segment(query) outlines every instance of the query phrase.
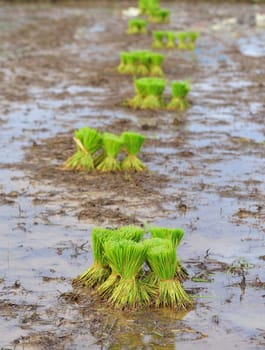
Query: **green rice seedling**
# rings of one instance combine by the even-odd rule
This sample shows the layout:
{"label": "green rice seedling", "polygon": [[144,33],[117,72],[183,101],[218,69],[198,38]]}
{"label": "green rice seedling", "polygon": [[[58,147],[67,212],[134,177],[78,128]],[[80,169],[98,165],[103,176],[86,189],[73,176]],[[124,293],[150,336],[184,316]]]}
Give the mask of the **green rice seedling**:
{"label": "green rice seedling", "polygon": [[143,242],[138,243],[127,240],[122,240],[118,241],[107,241],[104,247],[108,262],[111,267],[120,278],[116,281],[114,287],[108,300],[114,307],[122,308],[127,307],[134,308],[138,306],[144,306],[150,304],[150,294],[151,290],[139,277],[144,262],[146,258],[146,253],[147,249]]}
{"label": "green rice seedling", "polygon": [[142,228],[138,226],[128,225],[129,226],[124,226],[117,229],[114,236],[120,239],[133,240],[131,241],[139,242],[143,237],[145,233],[145,230]]}
{"label": "green rice seedling", "polygon": [[[110,240],[120,241],[125,240],[130,240],[135,242],[139,242],[143,237],[145,233],[144,229],[141,228],[137,226],[124,226],[120,228],[115,230],[113,235]],[[106,298],[110,297],[117,283],[119,282],[120,278],[120,272],[119,274],[120,269],[115,267],[115,265],[111,264],[110,263],[111,272],[110,276],[98,287],[98,291],[101,296],[105,298]]]}
{"label": "green rice seedling", "polygon": [[146,51],[132,51],[130,52],[122,52],[120,56],[121,61],[117,69],[119,73],[123,74],[142,75],[149,75],[149,71],[147,65],[148,56]]}
{"label": "green rice seedling", "polygon": [[176,47],[176,33],[171,31],[168,31],[167,34],[167,39],[166,48],[171,49],[177,48]]}
{"label": "green rice seedling", "polygon": [[130,132],[124,132],[121,137],[122,137],[123,141],[123,146],[127,154],[123,161],[122,160],[121,166],[122,170],[129,171],[137,171],[137,172],[145,170],[146,168],[142,162],[137,156],[144,142],[145,138],[144,136],[136,133]]}
{"label": "green rice seedling", "polygon": [[118,171],[122,168],[120,168],[120,164],[117,158],[122,146],[122,142],[121,138],[113,134],[109,133],[104,133],[103,136],[103,143],[104,153],[105,155],[103,159],[98,165],[96,169],[102,172],[105,172]]}
{"label": "green rice seedling", "polygon": [[172,110],[173,110],[177,109],[181,111],[185,110],[188,106],[188,102],[186,98],[186,97],[190,90],[190,83],[187,81],[174,81],[171,86],[172,90],[172,98],[168,105],[167,104],[167,109]]}
{"label": "green rice seedling", "polygon": [[153,238],[160,238],[167,239],[171,241],[173,246],[176,248],[180,243],[183,238],[184,234],[184,230],[180,228],[173,228],[155,227],[149,227],[148,229]]}
{"label": "green rice seedling", "polygon": [[188,35],[189,41],[187,45],[188,50],[193,51],[195,50],[195,45],[196,41],[199,36],[199,33],[197,32],[188,32]]}
{"label": "green rice seedling", "polygon": [[164,74],[163,75],[162,65],[164,60],[164,56],[162,54],[156,53],[150,53],[149,58],[149,64],[150,76],[158,77],[162,77]]}
{"label": "green rice seedling", "polygon": [[166,82],[164,79],[158,78],[142,78],[144,84],[146,84],[147,95],[144,99],[142,103],[141,108],[146,109],[158,109],[163,107],[164,103],[162,97],[164,90],[165,90]]}
{"label": "green rice seedling", "polygon": [[160,8],[160,4],[159,0],[139,0],[138,3],[139,3],[139,7],[141,11],[143,14],[147,14],[156,9]]}
{"label": "green rice seedling", "polygon": [[161,66],[164,60],[164,56],[160,54],[152,52],[146,51],[132,51],[130,52],[122,52],[120,56],[121,61],[117,69],[119,73],[125,74],[129,74],[143,76],[162,76],[163,72]]}
{"label": "green rice seedling", "polygon": [[152,247],[147,251],[147,259],[150,266],[157,278],[157,285],[155,286],[156,290],[155,305],[158,307],[168,307],[180,309],[187,309],[192,306],[192,302],[189,296],[182,287],[181,283],[175,276],[177,261],[175,249],[172,244],[172,247],[167,248],[158,246]]}
{"label": "green rice seedling", "polygon": [[152,9],[150,13],[149,11],[149,15],[148,19],[150,22],[157,23],[167,23],[169,22],[170,12],[169,10],[161,8],[154,8],[156,9]]}
{"label": "green rice seedling", "polygon": [[138,18],[134,18],[136,19],[130,19],[128,22],[128,28],[127,33],[130,34],[142,34],[147,33],[146,26],[146,22],[144,19]]}
{"label": "green rice seedling", "polygon": [[[170,240],[174,248],[176,249],[180,243],[183,238],[184,234],[184,230],[180,228],[173,228],[155,227],[151,227],[148,229],[152,236],[152,237],[157,238],[168,240]],[[187,271],[184,268],[179,260],[177,258],[177,261],[175,275],[180,281],[183,281],[187,279],[188,275]]]}
{"label": "green rice seedling", "polygon": [[126,59],[126,64],[123,68],[123,74],[130,74],[134,75],[135,73],[137,58],[137,54],[134,52],[129,52]]}
{"label": "green rice seedling", "polygon": [[76,144],[77,149],[75,154],[68,159],[65,164],[65,168],[69,169],[90,171],[95,169],[94,160],[96,154],[102,146],[102,137],[97,130],[87,127],[83,127],[75,131],[74,136],[74,140]]}
{"label": "green rice seedling", "polygon": [[136,52],[136,61],[135,74],[138,76],[148,76],[149,74],[148,64],[149,52],[147,51],[140,51]]}
{"label": "green rice seedling", "polygon": [[87,287],[94,287],[100,284],[106,280],[110,274],[110,270],[105,256],[104,247],[104,242],[112,237],[115,231],[108,229],[94,227],[92,231],[92,245],[94,261],[92,266],[89,267],[84,273],[79,276],[73,281],[73,285],[81,284]]}
{"label": "green rice seedling", "polygon": [[[147,251],[152,248],[157,247],[162,247],[165,249],[172,248],[172,244],[171,240],[162,238],[155,237],[157,238],[153,238],[147,239],[143,241],[147,248]],[[144,276],[144,280],[148,285],[153,286],[157,286],[159,279],[155,273],[153,272],[151,267],[147,260],[146,262],[149,268],[149,270],[145,277]]]}
{"label": "green rice seedling", "polygon": [[166,35],[164,34],[167,32],[161,31],[157,31],[153,32],[153,38],[154,40],[152,44],[152,47],[158,49],[163,49],[164,47],[164,40]]}
{"label": "green rice seedling", "polygon": [[127,52],[121,52],[120,57],[120,63],[117,69],[119,73],[122,73],[123,75],[125,68],[126,70],[126,66],[128,63],[128,55],[131,53]]}
{"label": "green rice seedling", "polygon": [[177,35],[178,41],[178,49],[183,50],[187,50],[188,48],[187,42],[188,40],[188,36],[187,32],[179,32],[175,35]]}
{"label": "green rice seedling", "polygon": [[195,47],[195,43],[198,37],[199,37],[199,33],[190,31],[191,32],[179,32],[176,34],[178,39],[178,48],[182,50],[187,50],[194,51]]}
{"label": "green rice seedling", "polygon": [[136,92],[136,96],[130,100],[128,102],[129,106],[133,107],[134,108],[141,108],[143,102],[145,97],[146,97],[148,92],[147,90],[147,86],[145,78],[141,78],[139,79],[135,79],[134,82]]}

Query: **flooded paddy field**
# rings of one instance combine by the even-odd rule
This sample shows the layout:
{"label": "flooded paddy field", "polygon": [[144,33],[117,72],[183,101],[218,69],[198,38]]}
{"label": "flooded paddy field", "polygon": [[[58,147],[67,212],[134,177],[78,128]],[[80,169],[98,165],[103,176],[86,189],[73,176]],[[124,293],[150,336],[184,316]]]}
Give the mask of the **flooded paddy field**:
{"label": "flooded paddy field", "polygon": [[[85,4],[0,4],[0,175],[1,235],[0,256],[0,349],[193,349],[265,349],[265,124],[265,36],[265,4],[166,1],[163,5],[171,9],[171,19],[168,25],[150,25],[147,36],[130,36],[126,35],[127,19],[121,12],[135,3],[123,1],[92,1]],[[195,297],[195,309],[185,313],[163,310],[114,311],[104,304],[96,302],[85,292],[76,293],[71,286],[72,280],[92,263],[91,230],[95,225],[114,226],[145,223],[185,229],[185,236],[178,253],[191,278],[185,284],[185,289]],[[132,77],[119,75],[116,69],[121,51],[133,49],[150,49],[152,41],[151,30],[162,28],[176,30],[199,30],[201,34],[194,53],[164,50],[165,60],[163,67],[168,81],[187,79],[191,81],[190,106],[185,112],[134,110],[125,106],[123,102],[135,95]],[[88,174],[65,171],[62,165],[74,150],[73,131],[83,125],[118,134],[127,130],[139,132],[147,137],[140,156],[150,171],[139,174]]]}

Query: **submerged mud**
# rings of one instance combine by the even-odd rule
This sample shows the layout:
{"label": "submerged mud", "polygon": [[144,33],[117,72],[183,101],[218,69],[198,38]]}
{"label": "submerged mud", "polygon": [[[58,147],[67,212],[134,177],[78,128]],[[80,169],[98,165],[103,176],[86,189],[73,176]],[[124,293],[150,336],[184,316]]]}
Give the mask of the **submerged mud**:
{"label": "submerged mud", "polygon": [[[265,198],[264,172],[265,140],[264,113],[264,30],[261,19],[265,12],[265,5],[196,2],[191,5],[186,2],[166,3],[172,13],[171,23],[162,27],[177,30],[195,29],[201,32],[195,52],[165,51],[164,72],[169,81],[189,78],[192,88],[189,98],[190,108],[183,113],[162,111],[131,110],[123,103],[134,95],[133,78],[118,75],[116,71],[121,50],[151,48],[151,31],[161,26],[150,25],[148,35],[143,37],[126,36],[127,19],[121,14],[131,3],[117,2],[111,4],[55,5],[0,5],[0,102],[1,168],[0,203],[1,207],[0,330],[2,348],[31,349],[175,349],[179,346],[183,349],[197,348],[262,349],[265,344],[264,316],[265,278],[264,268]],[[88,291],[71,289],[71,280],[92,263],[90,231],[94,225],[119,226],[129,223],[164,225],[170,227],[184,227],[186,234],[178,253],[191,278],[184,285],[195,301],[195,309],[185,313],[166,310],[130,310],[118,311],[99,301]],[[85,125],[118,134],[126,130],[139,132],[147,136],[140,157],[150,170],[144,173],[90,174],[64,171],[64,162],[74,151],[73,130]]]}

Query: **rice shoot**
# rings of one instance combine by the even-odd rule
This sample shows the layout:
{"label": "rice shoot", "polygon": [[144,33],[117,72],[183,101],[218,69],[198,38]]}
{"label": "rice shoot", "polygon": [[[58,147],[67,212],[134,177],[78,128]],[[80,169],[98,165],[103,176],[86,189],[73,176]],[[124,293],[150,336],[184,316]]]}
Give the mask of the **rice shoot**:
{"label": "rice shoot", "polygon": [[[160,239],[169,240],[172,244],[175,249],[178,247],[184,235],[184,230],[180,228],[173,228],[155,227],[151,227],[150,226],[149,231],[154,239]],[[188,275],[187,271],[184,269],[180,261],[177,258],[177,261],[175,275],[180,281],[183,281],[187,279]]]}
{"label": "rice shoot", "polygon": [[161,238],[170,240],[173,246],[173,247],[177,248],[183,238],[184,234],[184,230],[180,228],[173,228],[155,227],[156,226],[148,228],[148,229],[152,236],[152,237],[157,238]]}
{"label": "rice shoot", "polygon": [[165,32],[163,31],[157,31],[153,32],[154,43],[153,41],[152,46],[152,47],[157,49],[161,49],[164,48],[164,44]]}
{"label": "rice shoot", "polygon": [[141,108],[146,109],[158,109],[162,107],[163,107],[164,103],[162,97],[164,90],[165,90],[166,82],[164,79],[156,78],[142,78],[142,79],[146,85],[147,92],[147,96],[144,99],[142,103]]}
{"label": "rice shoot", "polygon": [[108,300],[114,307],[122,308],[127,307],[134,308],[138,306],[144,306],[149,304],[150,300],[150,293],[149,288],[139,277],[139,275],[146,257],[146,253],[147,249],[143,242],[138,243],[127,240],[121,240],[119,241],[107,241],[104,247],[107,259],[111,268],[119,277],[116,281],[111,294]]}
{"label": "rice shoot", "polygon": [[128,74],[138,76],[163,76],[163,71],[161,66],[164,60],[164,56],[150,51],[131,51],[129,52],[122,52],[120,55],[120,63],[117,69],[119,73],[124,74]]}
{"label": "rice shoot", "polygon": [[122,142],[121,138],[113,134],[109,133],[104,133],[103,136],[103,143],[104,153],[105,155],[102,161],[98,164],[97,169],[98,170],[102,172],[107,172],[118,171],[122,168],[120,168],[120,164],[117,158],[122,146]]}
{"label": "rice shoot", "polygon": [[190,298],[183,288],[180,281],[175,277],[175,273],[177,264],[176,252],[174,247],[162,247],[156,246],[148,249],[147,254],[147,259],[150,266],[153,272],[157,278],[157,285],[153,287],[156,288],[156,294],[155,305],[158,307],[168,307],[180,309],[187,309],[192,306],[192,302]]}
{"label": "rice shoot", "polygon": [[136,96],[132,99],[128,101],[129,106],[134,108],[149,109],[156,109],[163,108],[164,104],[162,96],[165,89],[166,83],[165,79],[157,78],[153,78],[142,78],[135,80]]}
{"label": "rice shoot", "polygon": [[122,170],[129,171],[137,171],[137,172],[145,170],[146,168],[142,162],[137,156],[144,142],[145,138],[144,136],[136,133],[130,132],[124,132],[121,137],[122,137],[123,141],[123,146],[127,154],[125,158],[123,160],[121,164],[121,166]]}
{"label": "rice shoot", "polygon": [[94,261],[92,266],[89,267],[84,273],[79,276],[74,280],[73,284],[81,284],[87,287],[94,287],[100,284],[106,280],[110,273],[110,271],[105,257],[104,246],[104,242],[112,237],[115,231],[108,229],[94,227],[92,231],[92,245]]}
{"label": "rice shoot", "polygon": [[96,152],[101,148],[102,144],[102,137],[97,130],[87,127],[83,127],[75,131],[74,136],[74,140],[76,144],[76,152],[69,158],[67,160],[65,164],[65,168],[73,170],[79,170],[90,171],[95,169],[94,160]]}
{"label": "rice shoot", "polygon": [[167,106],[168,109],[173,110],[177,109],[181,111],[185,110],[188,106],[188,102],[186,98],[186,97],[190,90],[190,83],[187,81],[174,81],[171,86],[172,90],[172,98],[168,105]]}
{"label": "rice shoot", "polygon": [[154,53],[149,57],[150,67],[150,76],[157,77],[162,77],[163,75],[162,64],[164,60],[164,56],[158,53]]}
{"label": "rice shoot", "polygon": [[177,48],[176,47],[176,33],[171,31],[169,31],[165,34],[167,35],[167,39],[166,48],[171,49]]}
{"label": "rice shoot", "polygon": [[159,0],[139,0],[138,3],[139,3],[139,7],[142,13],[144,14],[148,14],[153,11],[155,10],[153,9],[158,9],[160,8],[160,4]]}
{"label": "rice shoot", "polygon": [[136,19],[130,19],[128,22],[128,28],[127,33],[130,34],[142,34],[147,33],[146,26],[146,22],[144,19],[138,18],[134,18]]}
{"label": "rice shoot", "polygon": [[149,12],[149,16],[148,19],[150,22],[157,23],[168,23],[169,21],[170,11],[166,9],[162,8],[155,8],[150,11],[152,12]]}
{"label": "rice shoot", "polygon": [[131,240],[137,242],[141,241],[145,233],[145,230],[142,228],[138,226],[128,225],[129,226],[124,226],[117,229],[115,233],[115,237],[117,237],[121,239]]}
{"label": "rice shoot", "polygon": [[179,32],[176,34],[178,39],[178,48],[181,50],[185,50],[194,51],[196,41],[199,36],[199,33],[197,32],[190,31],[188,32]]}

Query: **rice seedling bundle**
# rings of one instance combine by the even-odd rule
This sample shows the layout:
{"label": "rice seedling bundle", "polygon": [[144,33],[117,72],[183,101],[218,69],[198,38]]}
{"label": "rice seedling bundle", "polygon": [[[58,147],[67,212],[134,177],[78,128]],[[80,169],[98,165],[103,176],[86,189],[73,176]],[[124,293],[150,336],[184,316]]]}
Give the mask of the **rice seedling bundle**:
{"label": "rice seedling bundle", "polygon": [[120,63],[117,69],[119,73],[122,73],[123,75],[125,67],[128,63],[128,58],[129,52],[121,52],[120,55]]}
{"label": "rice seedling bundle", "polygon": [[146,169],[146,168],[142,162],[137,156],[144,142],[145,138],[144,136],[136,133],[130,132],[125,132],[122,134],[123,146],[127,154],[126,156],[123,160],[121,164],[121,168],[126,171],[142,171]]}
{"label": "rice seedling bundle", "polygon": [[148,19],[150,22],[157,23],[167,23],[169,22],[170,12],[169,10],[162,8],[155,8],[150,11],[149,10],[149,15]]}
{"label": "rice seedling bundle", "polygon": [[75,131],[74,136],[74,140],[76,144],[76,152],[67,160],[65,164],[65,168],[75,170],[81,170],[90,171],[95,169],[94,161],[96,153],[101,148],[102,144],[102,137],[97,130],[87,127],[83,127]]}
{"label": "rice seedling bundle", "polygon": [[173,228],[155,227],[151,227],[148,229],[152,236],[153,237],[157,238],[161,238],[170,240],[173,246],[173,247],[177,248],[177,247],[180,243],[184,235],[184,230],[180,228]]}
{"label": "rice seedling bundle", "polygon": [[115,237],[122,239],[131,240],[137,242],[141,241],[145,233],[145,230],[142,228],[138,226],[128,225],[129,226],[125,226],[118,228],[115,232]]}
{"label": "rice seedling bundle", "polygon": [[146,26],[146,22],[144,19],[138,18],[134,18],[136,19],[130,19],[128,22],[128,28],[127,33],[130,34],[142,34],[147,33]]}
{"label": "rice seedling bundle", "polygon": [[[73,156],[68,159],[65,164],[65,168],[77,170],[86,170],[87,172],[97,170],[101,172],[110,172],[123,170],[124,171],[144,171],[146,168],[137,156],[145,139],[142,135],[131,132],[125,132],[120,136],[109,133],[100,134],[94,129],[85,127],[75,131],[75,139],[77,149]],[[120,152],[122,151],[126,153],[125,157],[121,159],[122,164],[118,158]]]}
{"label": "rice seedling bundle", "polygon": [[142,13],[147,14],[148,14],[153,11],[155,10],[153,9],[159,9],[160,7],[160,1],[158,0],[139,0],[139,7]]}
{"label": "rice seedling bundle", "polygon": [[109,267],[105,257],[104,246],[104,242],[112,237],[113,237],[114,231],[109,229],[99,228],[94,227],[92,231],[92,245],[94,262],[86,271],[75,279],[73,283],[76,284],[82,284],[88,287],[94,287],[99,284],[106,280],[110,273]]}
{"label": "rice seedling bundle", "polygon": [[163,75],[162,64],[164,60],[164,56],[158,53],[154,53],[150,55],[149,60],[150,63],[149,68],[150,72],[150,76],[157,77],[162,77]]}
{"label": "rice seedling bundle", "polygon": [[[111,273],[107,279],[99,286],[97,290],[102,297],[106,298],[110,297],[113,291],[121,276],[120,272],[120,268],[114,264],[113,264],[111,259],[109,259],[108,262],[109,266],[111,270]],[[145,232],[143,229],[137,226],[124,226],[120,228],[115,230],[113,236],[112,234],[111,240],[119,241],[126,240],[130,240],[135,242],[139,242],[142,239]]]}
{"label": "rice seedling bundle", "polygon": [[[137,52],[128,52],[126,56],[126,63],[123,67],[121,72],[121,68],[119,71],[120,73],[124,74],[133,75],[137,73],[135,71],[136,67],[136,63],[138,59],[137,54]],[[118,69],[120,67],[119,65]]]}
{"label": "rice seedling bundle", "polygon": [[152,247],[147,250],[147,260],[151,268],[157,279],[156,278],[157,283],[154,287],[156,291],[155,305],[158,307],[168,307],[180,309],[187,309],[192,306],[192,302],[190,298],[183,288],[180,281],[175,277],[175,273],[177,264],[176,251],[172,244],[171,248],[169,245],[167,248],[159,246]]}
{"label": "rice seedling bundle", "polygon": [[157,78],[142,78],[135,80],[136,94],[134,98],[129,101],[129,105],[134,108],[149,109],[157,109],[162,108],[164,104],[162,96],[165,89],[166,83],[165,79]]}
{"label": "rice seedling bundle", "polygon": [[98,170],[102,172],[108,172],[117,171],[121,169],[120,164],[117,158],[122,146],[122,142],[121,138],[113,134],[109,133],[104,133],[103,136],[103,147],[105,156],[104,157],[102,161],[98,164],[97,169]]}
{"label": "rice seedling bundle", "polygon": [[166,36],[165,33],[167,32],[163,31],[155,31],[154,33],[153,31],[153,36],[154,42],[152,43],[152,47],[157,49],[161,49],[164,48],[164,41]]}
{"label": "rice seedling bundle", "polygon": [[120,63],[117,69],[119,73],[124,74],[129,74],[139,76],[163,76],[162,64],[164,60],[164,56],[163,55],[148,51],[132,51],[130,52],[122,52],[120,55]]}
{"label": "rice seedling bundle", "polygon": [[[149,230],[150,234],[155,238],[160,239],[169,240],[174,248],[176,249],[179,245],[184,235],[184,230],[180,228],[174,228],[154,227],[150,227]],[[186,280],[188,276],[187,272],[183,267],[180,261],[176,258],[177,263],[176,264],[175,277],[176,277],[181,281],[182,281]]]}
{"label": "rice seedling bundle", "polygon": [[119,278],[116,282],[108,301],[115,307],[123,308],[126,307],[134,307],[132,308],[148,305],[150,301],[150,292],[149,287],[139,278],[141,269],[146,258],[146,253],[147,249],[143,242],[138,243],[127,240],[121,240],[119,241],[108,241],[105,245],[105,250],[107,258],[111,267],[119,277]]}
{"label": "rice seedling bundle", "polygon": [[114,230],[94,228],[92,232],[92,241],[94,260],[93,265],[75,280],[85,286],[90,287],[94,287],[101,297],[109,302],[112,306],[120,308],[128,307],[133,308],[146,306],[167,307],[186,309],[192,305],[190,298],[184,290],[181,284],[182,281],[176,273],[180,265],[176,253],[176,247],[179,243],[183,235],[183,230],[180,229],[152,228],[154,238],[143,239],[146,231],[137,226],[125,226]]}
{"label": "rice seedling bundle", "polygon": [[188,50],[192,51],[195,49],[195,45],[196,41],[199,36],[199,33],[190,31],[191,32],[179,32],[177,33],[178,43],[178,48],[182,50]]}
{"label": "rice seedling bundle", "polygon": [[181,111],[185,110],[188,106],[188,102],[186,98],[190,90],[190,85],[188,81],[174,81],[171,86],[172,92],[172,98],[170,102],[168,103],[167,108],[171,110],[173,110],[177,109]]}
{"label": "rice seedling bundle", "polygon": [[169,31],[165,34],[167,35],[167,39],[166,48],[171,49],[177,48],[176,47],[176,39],[177,37],[175,32]]}
{"label": "rice seedling bundle", "polygon": [[196,41],[199,36],[199,33],[197,32],[188,32],[189,39],[188,48],[190,51],[194,51],[195,49],[195,45]]}

